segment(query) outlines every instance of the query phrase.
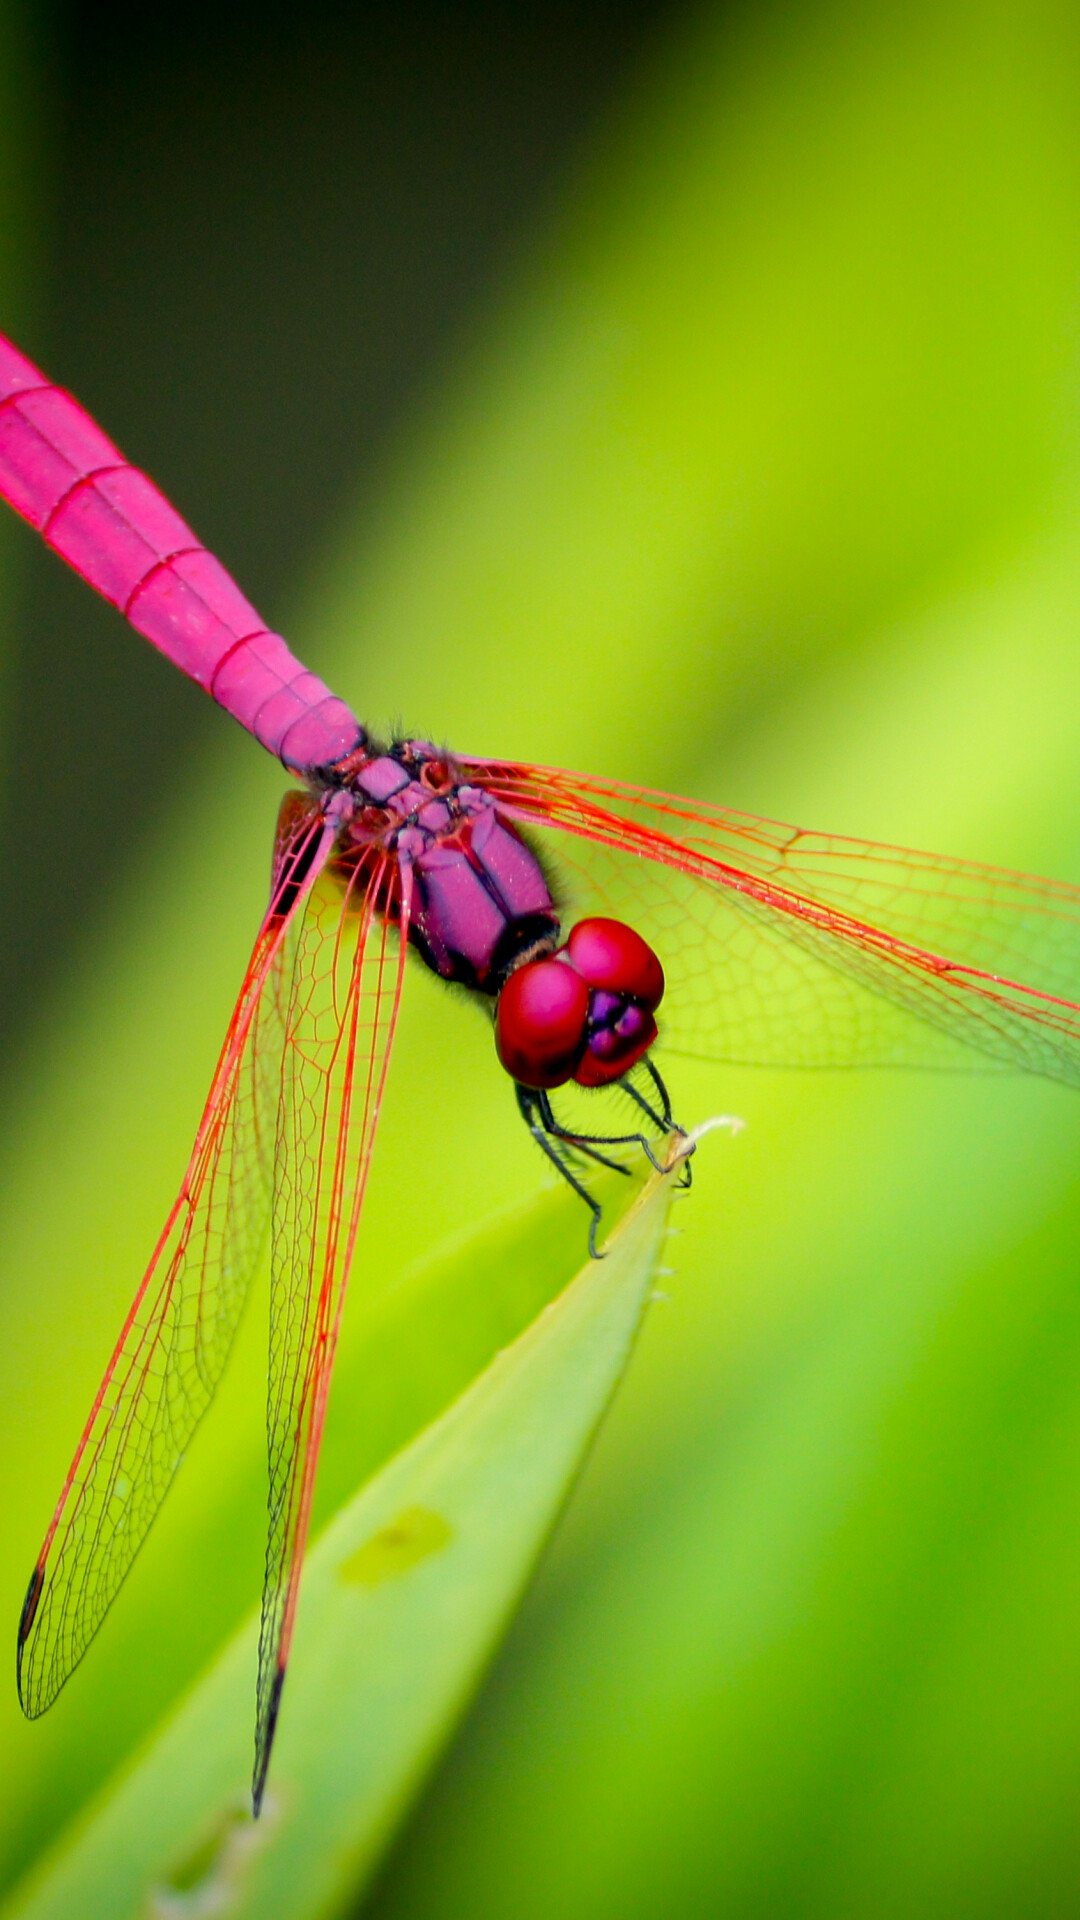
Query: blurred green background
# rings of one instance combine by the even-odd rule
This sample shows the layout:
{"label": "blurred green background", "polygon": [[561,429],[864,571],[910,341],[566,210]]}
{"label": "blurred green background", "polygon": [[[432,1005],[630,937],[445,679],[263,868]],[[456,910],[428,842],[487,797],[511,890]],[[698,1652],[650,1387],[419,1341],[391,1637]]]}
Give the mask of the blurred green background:
{"label": "blurred green background", "polygon": [[[1080,878],[1080,19],[1065,3],[535,7],[407,4],[394,9],[31,7],[0,12],[0,318],[164,486],[269,617],[373,724],[398,716],[465,749],[586,767],[802,822]],[[1055,1086],[934,1076],[677,1069],[680,1112],[740,1111],[748,1130],[701,1158],[670,1281],[555,1545],[479,1698],[361,1910],[381,1917],[1062,1915],[1080,1899],[1080,1295],[1080,1104]],[[104,1357],[178,1175],[263,896],[278,777],[240,733],[16,527],[0,532],[5,783],[0,1357],[0,1617],[11,1620]],[[253,1312],[225,1390],[98,1645],[50,1717],[30,1728],[0,1687],[0,1861],[12,1883],[165,1713],[254,1600],[260,1580],[260,1326]],[[542,1184],[478,1019],[414,975],[377,1154],[343,1364],[360,1355],[362,1320],[419,1259]],[[371,1465],[360,1361],[332,1407],[321,1499],[325,1516]]]}

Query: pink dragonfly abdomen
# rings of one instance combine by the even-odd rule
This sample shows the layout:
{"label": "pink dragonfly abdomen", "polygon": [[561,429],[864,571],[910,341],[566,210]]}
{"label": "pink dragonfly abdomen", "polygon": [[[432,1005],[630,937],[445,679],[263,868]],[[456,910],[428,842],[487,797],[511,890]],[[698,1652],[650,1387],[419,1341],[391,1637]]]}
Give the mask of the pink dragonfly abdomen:
{"label": "pink dragonfly abdomen", "polygon": [[364,732],[351,710],[295,658],[282,637],[270,631],[215,557],[204,547],[145,474],[130,465],[72,397],[51,383],[0,335],[0,495],[41,533],[48,544],[129,620],[136,629],[207,692],[292,771],[332,766],[364,743]]}

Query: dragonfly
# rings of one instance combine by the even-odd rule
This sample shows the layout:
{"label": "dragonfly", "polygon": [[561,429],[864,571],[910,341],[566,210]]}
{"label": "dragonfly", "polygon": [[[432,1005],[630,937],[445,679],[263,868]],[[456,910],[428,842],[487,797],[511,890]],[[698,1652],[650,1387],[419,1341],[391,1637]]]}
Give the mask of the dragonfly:
{"label": "dragonfly", "polygon": [[289,1655],[330,1378],[409,956],[489,1011],[499,1061],[536,1143],[589,1207],[592,1253],[601,1211],[585,1177],[592,1163],[620,1168],[634,1143],[665,1167],[663,1141],[679,1131],[655,1058],[802,1066],[982,1064],[1080,1083],[1080,888],[978,864],[805,830],[611,779],[452,752],[421,738],[380,742],[266,624],[149,478],[125,459],[78,403],[0,336],[0,494],[68,564],[277,758],[293,780],[278,813],[269,894],[181,1184],[105,1370],[30,1580],[16,1636],[19,1698],[29,1718],[46,1711],[88,1648],[148,1532],[225,1367],[252,1277],[269,1238],[268,1531],[258,1659],[253,1810],[262,1802]]}

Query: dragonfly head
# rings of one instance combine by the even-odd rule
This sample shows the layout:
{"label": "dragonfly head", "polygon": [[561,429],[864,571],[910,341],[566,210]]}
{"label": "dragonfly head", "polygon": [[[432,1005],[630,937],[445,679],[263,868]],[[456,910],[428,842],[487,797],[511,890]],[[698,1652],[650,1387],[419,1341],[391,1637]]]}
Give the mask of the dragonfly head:
{"label": "dragonfly head", "polygon": [[587,1088],[602,1087],[617,1081],[646,1054],[658,1035],[654,1015],[664,993],[664,975],[657,955],[635,931],[618,920],[595,917],[577,922],[564,946],[553,955],[529,961],[513,970],[501,990],[496,1011],[496,1045],[501,1064],[522,1087],[551,1090],[572,1080]]}

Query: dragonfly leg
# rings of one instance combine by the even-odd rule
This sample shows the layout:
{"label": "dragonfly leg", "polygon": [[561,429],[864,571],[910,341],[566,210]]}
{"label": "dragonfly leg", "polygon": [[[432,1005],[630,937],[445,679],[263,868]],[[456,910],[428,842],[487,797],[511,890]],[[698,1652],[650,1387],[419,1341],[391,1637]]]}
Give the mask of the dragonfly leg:
{"label": "dragonfly leg", "polygon": [[[596,1244],[596,1234],[602,1215],[601,1206],[578,1178],[567,1160],[554,1144],[545,1124],[539,1098],[534,1091],[516,1084],[516,1092],[519,1108],[533,1138],[562,1176],[590,1210],[591,1217],[588,1236],[590,1256],[595,1259],[603,1258]],[[606,1160],[607,1165],[615,1164]]]}
{"label": "dragonfly leg", "polygon": [[658,1114],[643,1094],[626,1079],[621,1084],[621,1088],[645,1113],[661,1133],[672,1130],[670,1115],[664,1116]]}
{"label": "dragonfly leg", "polygon": [[[622,1083],[623,1089],[645,1112],[661,1131],[675,1133],[685,1140],[687,1132],[673,1119],[670,1101],[666,1086],[650,1057],[646,1056],[640,1064],[647,1072],[658,1094],[660,1103],[660,1115],[656,1113],[650,1104],[628,1078]],[[694,1150],[692,1146],[683,1159],[677,1184],[681,1188],[688,1188],[692,1184],[691,1155]]]}
{"label": "dragonfly leg", "polygon": [[[590,1254],[599,1257],[595,1238],[602,1210],[573,1169],[573,1156],[582,1155],[611,1170],[629,1175],[629,1169],[602,1149],[618,1146],[639,1146],[656,1172],[666,1172],[670,1163],[659,1158],[649,1137],[641,1131],[616,1135],[588,1135],[563,1126],[555,1114],[547,1091],[514,1083],[520,1111],[534,1139],[557,1170],[589,1208],[592,1216],[589,1233]],[[648,1058],[643,1063],[658,1095],[658,1109],[628,1079],[621,1084],[660,1134],[676,1133],[685,1138],[685,1132],[672,1118],[670,1100],[664,1082]],[[688,1154],[680,1167],[677,1184],[682,1187],[690,1186],[691,1176]]]}
{"label": "dragonfly leg", "polygon": [[[666,1172],[666,1164],[657,1157],[647,1136],[639,1132],[616,1135],[593,1136],[580,1133],[563,1127],[556,1117],[545,1092],[537,1092],[535,1099],[546,1132],[555,1138],[588,1152],[597,1147],[620,1145],[635,1145],[640,1147],[655,1170],[659,1172]],[[592,1153],[591,1157],[602,1159],[600,1154]],[[612,1165],[612,1161],[604,1160],[604,1164]]]}
{"label": "dragonfly leg", "polygon": [[664,1126],[682,1135],[684,1131],[673,1118],[670,1099],[665,1083],[650,1056],[646,1055],[640,1064],[648,1074],[659,1097]]}
{"label": "dragonfly leg", "polygon": [[600,1147],[607,1145],[636,1143],[641,1136],[633,1135],[611,1137],[582,1135],[563,1128],[556,1117],[547,1094],[539,1090],[535,1097],[542,1124],[546,1133],[608,1168],[629,1176],[629,1169],[620,1162],[599,1151]]}

